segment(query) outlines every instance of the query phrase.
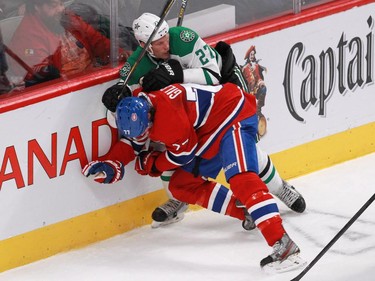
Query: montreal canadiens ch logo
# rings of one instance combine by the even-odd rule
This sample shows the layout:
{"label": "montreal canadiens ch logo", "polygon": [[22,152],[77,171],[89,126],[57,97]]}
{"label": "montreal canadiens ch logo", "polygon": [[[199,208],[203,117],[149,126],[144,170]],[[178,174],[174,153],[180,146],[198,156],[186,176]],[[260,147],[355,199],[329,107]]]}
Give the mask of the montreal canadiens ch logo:
{"label": "montreal canadiens ch logo", "polygon": [[138,118],[136,113],[132,113],[131,115],[131,119],[133,122],[137,121]]}

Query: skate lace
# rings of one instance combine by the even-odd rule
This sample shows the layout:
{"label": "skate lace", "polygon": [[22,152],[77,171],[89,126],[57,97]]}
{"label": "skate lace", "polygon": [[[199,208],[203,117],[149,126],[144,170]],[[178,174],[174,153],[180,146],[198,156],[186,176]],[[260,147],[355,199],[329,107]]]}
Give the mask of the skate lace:
{"label": "skate lace", "polygon": [[158,207],[163,210],[168,216],[175,213],[176,211],[177,213],[179,209],[181,209],[184,204],[184,203],[171,199],[166,202],[166,203],[161,206]]}
{"label": "skate lace", "polygon": [[287,182],[283,181],[283,187],[281,193],[277,196],[289,207],[291,207],[293,204],[299,197],[300,196],[298,192],[290,185]]}
{"label": "skate lace", "polygon": [[270,255],[273,256],[277,259],[281,256],[283,248],[283,246],[278,240],[278,243],[277,241],[273,247],[273,253]]}

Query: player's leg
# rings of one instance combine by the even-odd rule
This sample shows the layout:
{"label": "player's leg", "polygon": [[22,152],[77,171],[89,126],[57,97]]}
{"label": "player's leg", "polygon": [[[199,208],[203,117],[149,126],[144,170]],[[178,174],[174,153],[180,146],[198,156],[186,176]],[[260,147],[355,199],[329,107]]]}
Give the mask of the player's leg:
{"label": "player's leg", "polygon": [[262,260],[260,263],[261,267],[277,267],[277,270],[287,270],[302,265],[303,261],[298,256],[300,249],[293,240],[289,237],[282,224],[282,220],[275,200],[264,184],[255,173],[248,172],[246,173],[241,173],[234,176],[229,180],[231,188],[236,196],[244,203],[257,227],[259,229],[269,246],[273,247],[273,252]]}
{"label": "player's leg", "polygon": [[[169,181],[173,171],[167,171],[162,174],[161,179],[164,188],[169,198],[165,203],[159,206],[153,211],[152,216],[153,221],[151,225],[154,228],[170,224],[182,220],[184,217],[184,213],[188,208],[188,204],[177,200],[172,196],[168,189]],[[107,110],[107,121],[109,125],[113,128],[117,128],[115,117],[111,111]],[[154,150],[161,151],[165,150],[165,144],[151,142],[150,145]]]}
{"label": "player's leg", "polygon": [[[177,222],[183,219],[185,211],[188,209],[188,204],[180,201],[173,197],[168,187],[170,178],[174,171],[166,171],[160,176],[162,183],[163,187],[166,192],[169,199],[164,203],[160,206],[156,207],[152,214],[152,218],[153,220],[151,226],[152,228],[156,228],[162,226]],[[150,147],[157,151],[165,151],[165,144],[151,142]]]}
{"label": "player's leg", "polygon": [[[306,205],[303,196],[291,185],[280,177],[269,156],[257,146],[257,151],[259,171],[259,175],[268,188],[271,193],[276,196],[285,204],[294,211],[301,213],[305,210]],[[169,181],[174,171],[166,171],[161,177],[164,188],[170,199],[155,209],[152,214],[153,221],[151,226],[155,228],[177,222],[184,218],[184,213],[188,208],[188,204],[177,200],[171,193],[169,189]],[[255,226],[250,217],[248,217],[243,220],[243,228],[247,230],[252,230]],[[242,209],[243,205],[238,201],[236,206]]]}
{"label": "player's leg", "polygon": [[173,196],[169,190],[169,182],[172,175],[175,171],[167,171],[162,174],[161,178],[163,186],[169,198],[165,203],[159,206],[153,211],[152,216],[153,221],[151,227],[155,228],[177,222],[183,219],[185,211],[188,209],[189,203],[182,202],[173,197]]}
{"label": "player's leg", "polygon": [[[221,149],[220,151],[223,163],[225,175],[235,196],[245,205],[253,220],[269,245],[273,247],[273,253],[265,258],[261,262],[261,267],[283,263],[287,267],[297,259],[297,264],[299,259],[298,254],[300,251],[297,245],[290,239],[283,226],[281,218],[276,201],[270,193],[267,187],[258,175],[258,163],[256,145],[257,121],[257,115],[242,121],[236,126],[234,126],[226,133],[221,142]],[[285,259],[289,262],[284,263]]]}
{"label": "player's leg", "polygon": [[270,192],[278,198],[287,206],[294,211],[300,213],[304,212],[306,205],[305,201],[302,195],[291,185],[286,181],[281,178],[278,172],[272,162],[268,154],[261,150],[258,144],[256,146],[257,150],[257,154],[259,171],[259,176],[262,180],[267,186]]}
{"label": "player's leg", "polygon": [[191,173],[179,167],[174,173],[171,178],[169,185],[169,189],[172,193],[173,197],[186,203],[197,205],[220,214],[227,215],[241,220],[245,220],[245,209],[236,207],[236,202],[237,198],[234,196],[232,191],[219,183],[212,181],[200,176],[196,177]]}
{"label": "player's leg", "polygon": [[[268,155],[261,150],[257,144],[259,175],[262,180],[267,186],[271,193],[276,196],[287,206],[294,211],[300,213],[304,212],[306,205],[305,201],[302,195],[291,185],[286,181],[281,178],[271,160]],[[261,116],[261,107],[264,107],[266,94],[267,89],[263,82],[260,86],[259,92],[257,94],[257,111],[258,116]],[[245,92],[249,92],[247,85],[245,82],[246,80],[243,75],[242,71],[235,65],[234,72],[239,79],[230,82],[232,82],[240,86]]]}

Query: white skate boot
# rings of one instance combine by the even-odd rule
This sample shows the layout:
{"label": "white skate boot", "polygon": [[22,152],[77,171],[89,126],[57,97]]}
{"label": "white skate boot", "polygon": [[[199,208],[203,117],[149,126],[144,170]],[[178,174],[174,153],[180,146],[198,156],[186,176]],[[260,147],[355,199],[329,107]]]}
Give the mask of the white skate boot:
{"label": "white skate boot", "polygon": [[277,198],[278,198],[287,206],[294,211],[300,213],[304,212],[306,205],[305,201],[303,197],[294,187],[284,180],[283,181],[283,186],[281,190],[278,194],[275,194]]}

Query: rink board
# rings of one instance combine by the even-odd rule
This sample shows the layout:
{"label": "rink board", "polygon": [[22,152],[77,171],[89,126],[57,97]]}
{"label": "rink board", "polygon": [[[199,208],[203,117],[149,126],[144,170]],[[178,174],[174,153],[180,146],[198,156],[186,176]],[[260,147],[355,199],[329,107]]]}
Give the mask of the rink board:
{"label": "rink board", "polygon": [[[127,167],[124,180],[111,186],[102,186],[82,176],[80,170],[87,161],[105,155],[113,141],[114,135],[105,123],[105,113],[100,101],[102,92],[115,82],[115,70],[103,80],[84,79],[54,85],[36,95],[10,101],[6,104],[0,102],[0,129],[3,135],[0,141],[1,168],[0,173],[0,210],[3,215],[0,220],[0,251],[5,254],[0,257],[0,272],[65,251],[92,243],[149,223],[152,210],[167,199],[159,179],[138,176],[131,167]],[[373,152],[375,143],[374,80],[373,28],[374,4],[370,4],[339,12],[320,10],[326,16],[319,19],[318,12],[311,13],[309,20],[293,26],[288,26],[296,17],[285,18],[282,30],[274,29],[270,33],[255,34],[231,43],[239,64],[244,65],[243,58],[250,46],[257,45],[257,55],[268,70],[264,79],[267,86],[267,100],[263,109],[267,122],[267,132],[259,143],[271,156],[281,176],[287,179],[295,177]],[[301,86],[305,81],[307,86],[316,82],[317,93],[307,92],[301,97]],[[309,80],[309,63],[316,63],[316,79]],[[336,73],[337,65],[342,65],[342,73]],[[344,61],[339,60],[341,52],[345,52]],[[321,75],[323,67],[328,76]],[[276,53],[274,42],[278,42]],[[219,181],[224,182],[220,174]],[[342,77],[343,70],[346,76]]]}

